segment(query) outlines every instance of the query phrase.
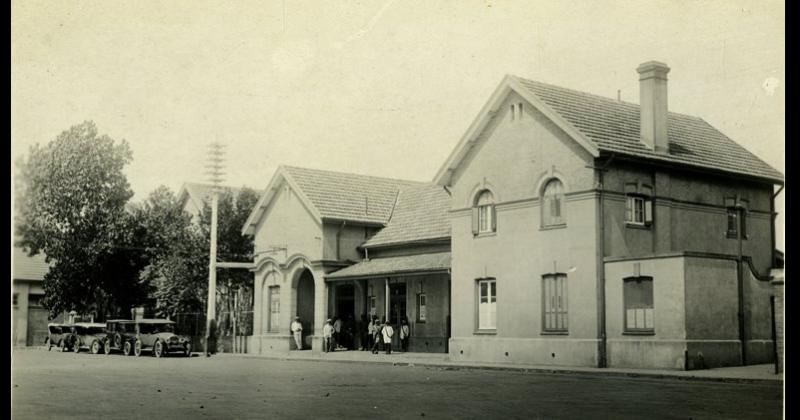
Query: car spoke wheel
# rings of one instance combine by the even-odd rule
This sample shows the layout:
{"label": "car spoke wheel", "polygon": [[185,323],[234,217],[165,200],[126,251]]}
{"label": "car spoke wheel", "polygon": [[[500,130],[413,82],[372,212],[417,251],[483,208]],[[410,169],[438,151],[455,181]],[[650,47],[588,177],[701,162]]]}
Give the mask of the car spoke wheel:
{"label": "car spoke wheel", "polygon": [[73,348],[72,349],[75,353],[79,353],[80,351],[80,341],[76,338],[72,343]]}
{"label": "car spoke wheel", "polygon": [[66,344],[64,340],[63,339],[59,341],[58,346],[60,352],[65,352],[66,350]]}
{"label": "car spoke wheel", "polygon": [[123,349],[123,354],[126,356],[130,356],[132,353],[132,346],[130,342],[128,341],[127,340],[124,344]]}
{"label": "car spoke wheel", "polygon": [[137,339],[134,345],[134,353],[136,357],[137,357],[141,356],[142,350],[142,345],[141,341]]}
{"label": "car spoke wheel", "polygon": [[95,354],[99,354],[100,350],[100,344],[99,340],[95,340],[92,342],[91,349],[91,353],[97,355]]}
{"label": "car spoke wheel", "polygon": [[106,339],[103,344],[103,349],[105,354],[108,355],[111,353],[111,344],[109,340],[107,339]]}
{"label": "car spoke wheel", "polygon": [[191,355],[191,344],[189,343],[188,342],[185,346],[184,353],[185,357],[190,357]]}
{"label": "car spoke wheel", "polygon": [[153,352],[155,357],[159,358],[163,356],[164,354],[163,348],[163,344],[160,340],[155,343]]}

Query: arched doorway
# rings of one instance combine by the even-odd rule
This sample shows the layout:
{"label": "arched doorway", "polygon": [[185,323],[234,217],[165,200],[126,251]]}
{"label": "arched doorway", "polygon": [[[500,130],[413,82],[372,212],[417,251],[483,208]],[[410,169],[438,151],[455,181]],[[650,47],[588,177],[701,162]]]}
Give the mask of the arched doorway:
{"label": "arched doorway", "polygon": [[304,269],[299,278],[297,284],[297,313],[303,326],[303,338],[304,348],[311,348],[311,337],[314,333],[315,284],[313,274],[308,269]]}

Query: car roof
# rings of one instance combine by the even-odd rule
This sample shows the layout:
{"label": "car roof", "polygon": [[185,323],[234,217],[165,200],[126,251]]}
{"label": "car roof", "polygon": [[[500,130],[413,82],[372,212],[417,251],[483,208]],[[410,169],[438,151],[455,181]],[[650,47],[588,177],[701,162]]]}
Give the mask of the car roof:
{"label": "car roof", "polygon": [[69,326],[73,326],[75,324],[59,323],[48,323],[48,327],[54,326],[63,327]]}
{"label": "car roof", "polygon": [[164,319],[141,319],[135,322],[142,324],[175,324],[175,322],[170,320]]}
{"label": "car roof", "polygon": [[108,323],[131,323],[135,322],[133,320],[125,319],[113,319],[105,321]]}
{"label": "car roof", "polygon": [[88,327],[104,327],[107,325],[103,323],[95,323],[83,322],[79,322],[81,323],[76,323],[75,326]]}

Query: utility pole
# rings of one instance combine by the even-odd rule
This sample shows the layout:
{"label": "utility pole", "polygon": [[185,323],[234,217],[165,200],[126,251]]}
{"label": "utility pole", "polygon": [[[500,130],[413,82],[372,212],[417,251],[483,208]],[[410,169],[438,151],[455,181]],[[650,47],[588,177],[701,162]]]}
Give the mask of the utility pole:
{"label": "utility pole", "polygon": [[212,209],[210,235],[210,252],[208,294],[207,303],[205,351],[208,356],[212,350],[209,346],[209,342],[212,334],[216,334],[216,325],[213,332],[210,323],[215,322],[216,314],[216,280],[217,246],[218,205],[219,197],[219,189],[223,179],[224,145],[218,142],[214,142],[210,144],[208,161],[206,174],[209,176],[209,180],[213,186],[212,191]]}

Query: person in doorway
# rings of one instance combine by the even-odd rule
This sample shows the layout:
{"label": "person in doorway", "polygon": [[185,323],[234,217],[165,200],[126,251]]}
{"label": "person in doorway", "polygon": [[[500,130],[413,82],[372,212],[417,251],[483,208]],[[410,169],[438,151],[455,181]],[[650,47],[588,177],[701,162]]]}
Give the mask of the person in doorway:
{"label": "person in doorway", "polygon": [[410,332],[410,328],[408,324],[406,319],[403,319],[401,323],[400,329],[400,333],[401,349],[403,352],[407,352],[408,348]]}
{"label": "person in doorway", "polygon": [[382,332],[383,342],[386,350],[386,354],[391,354],[392,340],[394,333],[393,327],[391,325],[388,320],[383,324]]}
{"label": "person in doorway", "polygon": [[341,347],[342,339],[342,321],[340,317],[335,317],[333,325],[334,329],[334,344],[337,349]]}
{"label": "person in doorway", "polygon": [[327,319],[326,323],[323,328],[323,351],[327,353],[328,352],[333,351],[332,342],[333,333],[334,329],[331,322],[331,319]]}
{"label": "person in doorway", "polygon": [[298,350],[303,350],[302,339],[302,333],[303,329],[302,324],[300,321],[300,317],[296,316],[290,327]]}
{"label": "person in doorway", "polygon": [[367,327],[367,347],[371,350],[374,346],[374,339],[376,326],[375,324],[375,320],[374,318],[369,321],[369,323]]}

